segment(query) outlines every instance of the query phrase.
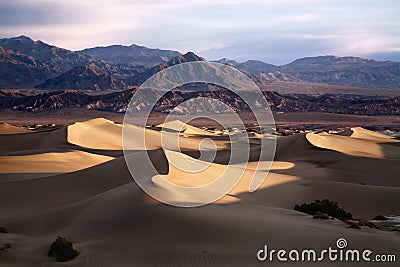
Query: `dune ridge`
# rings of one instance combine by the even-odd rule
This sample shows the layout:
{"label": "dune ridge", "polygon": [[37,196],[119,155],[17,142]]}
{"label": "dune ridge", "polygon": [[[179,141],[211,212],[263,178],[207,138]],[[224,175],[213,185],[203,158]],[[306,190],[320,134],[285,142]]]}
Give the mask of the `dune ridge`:
{"label": "dune ridge", "polygon": [[0,134],[15,134],[28,133],[32,131],[25,129],[18,127],[5,123],[0,123]]}
{"label": "dune ridge", "polygon": [[384,140],[387,142],[398,142],[398,140],[388,138],[386,139],[379,136],[379,134],[375,135],[367,134],[358,130],[357,132],[353,133],[350,137],[346,136],[335,135],[326,133],[321,133],[317,134],[313,133],[309,133],[305,136],[309,142],[316,147],[333,150],[347,154],[351,155],[360,156],[379,158],[387,158],[400,159],[400,148],[395,146],[383,144]]}

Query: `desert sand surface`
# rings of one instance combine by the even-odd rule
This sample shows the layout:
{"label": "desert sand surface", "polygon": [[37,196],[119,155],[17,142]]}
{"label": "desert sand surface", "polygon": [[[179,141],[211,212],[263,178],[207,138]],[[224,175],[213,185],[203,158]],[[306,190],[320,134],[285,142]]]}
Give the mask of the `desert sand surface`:
{"label": "desert sand surface", "polygon": [[0,134],[12,134],[27,133],[31,132],[31,131],[18,127],[11,125],[7,123],[0,123]]}
{"label": "desert sand surface", "polygon": [[[336,201],[355,218],[372,219],[376,214],[400,216],[400,141],[356,126],[346,135],[311,132],[277,138],[275,162],[261,158],[258,164],[260,140],[272,137],[250,136],[251,151],[250,162],[235,162],[232,167],[243,175],[241,181],[222,198],[211,204],[195,208],[179,208],[160,203],[147,195],[132,179],[122,153],[122,125],[106,119],[98,118],[44,131],[21,131],[10,125],[0,125],[0,226],[8,228],[9,234],[0,233],[0,243],[10,242],[11,248],[0,254],[0,266],[263,266],[321,266],[322,263],[258,262],[256,252],[266,244],[272,249],[298,249],[313,248],[317,250],[335,246],[337,238],[345,238],[351,248],[370,249],[376,254],[396,254],[400,259],[400,232],[367,228],[351,229],[341,220],[317,220],[306,214],[292,210],[294,205],[326,198]],[[194,187],[209,183],[227,168],[229,140],[215,132],[208,131],[178,122],[170,122],[163,126],[166,130],[145,129],[146,147],[133,141],[129,143],[130,157],[140,169],[147,155],[155,166],[155,171],[144,171],[139,174],[155,190],[161,191],[173,201],[185,201],[185,196],[178,190],[169,188],[164,182],[169,181],[181,186]],[[47,256],[48,249],[58,235],[73,241],[81,255],[66,263],[60,263]],[[216,150],[216,158],[210,162],[199,159],[199,149],[203,135],[213,141],[213,145],[200,147],[208,151]],[[171,160],[185,157],[185,163],[194,168],[205,166],[200,172],[186,173],[173,164]],[[248,191],[251,179],[255,176],[267,176],[260,188],[252,193]],[[333,266],[366,266],[359,262],[326,262],[322,265]],[[132,125],[129,129],[132,136],[144,131]],[[381,265],[374,262],[367,266],[397,266],[398,262]],[[180,152],[173,142],[175,136],[179,142]]]}
{"label": "desert sand surface", "polygon": [[[41,151],[35,154],[21,155],[16,154],[8,156],[0,156],[0,173],[5,174],[16,174],[15,177],[24,177],[24,174],[35,174],[36,178],[40,176],[45,177],[49,173],[58,174],[76,171],[97,165],[113,159],[113,157],[99,155],[81,151],[56,150],[55,152],[47,152]],[[1,182],[6,182],[3,178]]]}

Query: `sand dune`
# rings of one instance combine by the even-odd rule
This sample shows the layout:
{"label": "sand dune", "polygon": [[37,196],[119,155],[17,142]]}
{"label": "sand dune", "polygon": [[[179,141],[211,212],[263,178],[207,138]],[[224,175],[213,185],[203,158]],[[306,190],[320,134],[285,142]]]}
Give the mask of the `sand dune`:
{"label": "sand dune", "polygon": [[[329,149],[341,152],[349,155],[370,157],[379,158],[387,158],[400,159],[400,147],[390,146],[392,145],[379,144],[375,142],[370,142],[367,138],[367,140],[359,138],[360,134],[356,134],[357,138],[330,134],[326,133],[314,134],[316,133],[308,133],[306,136],[307,140],[313,145],[320,148]],[[374,136],[374,141],[378,140]],[[360,135],[365,137],[367,135]]]}
{"label": "sand dune", "polygon": [[[122,150],[122,125],[113,123],[114,122],[100,118],[83,122],[79,122],[72,125],[68,126],[68,142],[83,147],[96,149],[113,150]],[[149,129],[142,130],[142,128],[132,125],[127,125],[126,130],[128,136],[135,136],[146,135],[146,141],[144,144],[141,138],[130,138],[126,144],[128,149],[134,150],[153,149],[157,149],[163,146],[169,149],[177,149],[178,145],[183,150],[198,150],[200,145],[201,139],[193,140],[189,140],[183,136],[180,135],[178,130],[181,126],[185,129],[193,129],[193,131],[202,131],[202,130],[182,123],[178,121],[174,121],[165,126],[168,128],[177,132],[161,132]],[[226,147],[226,142],[216,142],[217,147],[222,148]]]}
{"label": "sand dune", "polygon": [[379,133],[368,130],[361,127],[353,127],[355,128],[351,128],[352,133],[350,137],[379,143],[394,142],[399,142],[399,140],[397,140],[392,137]]}
{"label": "sand dune", "polygon": [[[274,163],[262,157],[259,165],[260,143],[265,137],[259,136],[251,140],[251,163],[238,162],[228,167],[229,141],[212,134],[206,136],[201,129],[174,121],[164,126],[171,131],[144,130],[134,126],[127,126],[128,135],[146,134],[146,145],[133,138],[128,144],[131,150],[126,156],[134,165],[135,178],[144,181],[153,192],[157,191],[176,203],[192,200],[181,189],[169,186],[168,181],[181,186],[196,188],[212,182],[228,168],[236,175],[240,173],[242,179],[223,197],[215,203],[198,208],[184,209],[161,204],[147,195],[133,180],[124,158],[107,156],[114,150],[122,150],[122,125],[103,119],[96,119],[44,132],[0,135],[0,225],[10,229],[11,234],[0,234],[0,241],[13,243],[10,251],[0,255],[0,262],[6,266],[59,266],[46,255],[50,244],[59,234],[74,240],[81,254],[70,262],[67,266],[163,266],[167,265],[186,266],[248,266],[259,265],[254,254],[266,243],[274,248],[326,248],[334,245],[338,238],[345,237],[353,248],[364,248],[366,244],[376,253],[400,253],[399,234],[364,228],[360,230],[350,229],[341,221],[320,221],[293,210],[295,204],[326,198],[338,201],[343,208],[352,212],[354,216],[368,219],[378,214],[399,215],[400,183],[398,176],[400,169],[400,152],[397,146],[386,144],[397,141],[360,128],[353,128],[350,136],[310,133],[278,138]],[[259,189],[249,194],[249,187],[254,176],[265,177],[270,166],[271,170]],[[210,161],[200,158],[200,148],[207,152],[215,152],[215,159]],[[359,266],[359,263],[328,263],[323,265]],[[201,146],[202,136],[208,137],[212,142]],[[148,156],[155,169],[145,168]],[[204,194],[209,194],[206,189],[198,190],[198,200]],[[271,149],[270,142],[264,149]],[[231,142],[241,142],[240,138]],[[321,266],[317,263],[309,266]],[[276,262],[267,265],[275,266]],[[395,266],[388,263],[384,266]]]}
{"label": "sand dune", "polygon": [[175,120],[171,121],[165,122],[156,126],[159,127],[171,130],[178,132],[181,132],[188,128],[188,124],[186,124],[178,120]]}
{"label": "sand dune", "polygon": [[9,153],[14,153],[17,151],[27,151],[42,150],[65,149],[69,149],[73,147],[67,142],[67,128],[68,127],[64,126],[59,128],[48,131],[38,132],[34,132],[27,134],[4,135],[0,135],[0,154]]}
{"label": "sand dune", "polygon": [[54,173],[59,172],[70,172],[94,166],[113,159],[112,157],[97,155],[81,151],[60,151],[56,152],[49,152],[37,154],[16,156],[0,156],[0,173],[31,173],[50,172]]}
{"label": "sand dune", "polygon": [[68,127],[68,142],[84,147],[98,149],[122,150],[122,125],[116,124],[112,121],[100,118],[82,122],[77,122],[69,126]]}
{"label": "sand dune", "polygon": [[189,124],[183,123],[182,121],[176,120],[172,120],[174,121],[170,121],[157,125],[157,127],[163,128],[168,130],[172,130],[177,132],[181,132],[189,134],[198,135],[217,135],[213,133],[212,132],[200,129]]}
{"label": "sand dune", "polygon": [[0,134],[13,134],[28,133],[32,131],[18,127],[5,123],[0,123]]}

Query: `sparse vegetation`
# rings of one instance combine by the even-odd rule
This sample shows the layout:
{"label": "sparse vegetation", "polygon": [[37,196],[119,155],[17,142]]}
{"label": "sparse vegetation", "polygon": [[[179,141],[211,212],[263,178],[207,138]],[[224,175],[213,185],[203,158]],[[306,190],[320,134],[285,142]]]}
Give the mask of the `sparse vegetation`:
{"label": "sparse vegetation", "polygon": [[11,244],[7,242],[8,243],[4,243],[1,247],[0,245],[0,252],[5,252],[9,249],[11,248]]}
{"label": "sparse vegetation", "polygon": [[376,229],[382,229],[379,227],[375,224],[367,220],[361,219],[360,219],[358,223],[358,225],[363,226],[365,226]]}
{"label": "sparse vegetation", "polygon": [[[297,211],[303,212],[312,215],[314,219],[328,220],[331,219],[336,218],[343,221],[349,225],[348,228],[358,229],[362,229],[362,226],[380,230],[389,230],[396,231],[396,228],[394,226],[386,225],[383,226],[364,219],[353,219],[352,214],[339,207],[337,202],[326,199],[323,200],[317,200],[314,202],[308,203],[304,203],[300,205],[296,205],[294,209]],[[379,221],[389,220],[389,219],[381,215],[377,215],[379,216],[374,217],[374,220],[381,220]]]}
{"label": "sparse vegetation", "polygon": [[337,202],[336,202],[326,199],[322,200],[316,200],[315,202],[309,203],[304,203],[300,205],[295,205],[294,210],[306,213],[314,216],[318,213],[324,213],[340,220],[352,219],[352,214],[339,207]]}
{"label": "sparse vegetation", "polygon": [[56,260],[61,262],[68,261],[74,258],[79,255],[79,253],[74,247],[71,241],[59,236],[52,244],[47,256],[55,258]]}
{"label": "sparse vegetation", "polygon": [[358,219],[356,220],[348,220],[344,221],[349,225],[349,228],[360,229],[361,229],[361,226],[365,226],[371,228],[382,230],[382,228],[371,222],[367,220],[362,219]]}
{"label": "sparse vegetation", "polygon": [[319,212],[318,212],[312,217],[315,219],[331,220],[335,219],[333,217],[325,213]]}
{"label": "sparse vegetation", "polygon": [[382,221],[388,220],[388,218],[382,215],[378,215],[374,217],[373,220],[377,220]]}
{"label": "sparse vegetation", "polygon": [[356,223],[352,223],[348,224],[351,225],[347,228],[358,229],[360,230],[362,228]]}

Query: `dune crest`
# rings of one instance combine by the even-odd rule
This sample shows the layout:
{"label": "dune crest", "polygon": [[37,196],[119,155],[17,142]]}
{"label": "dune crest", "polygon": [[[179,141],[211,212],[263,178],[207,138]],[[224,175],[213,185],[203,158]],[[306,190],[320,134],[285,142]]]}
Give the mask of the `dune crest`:
{"label": "dune crest", "polygon": [[41,173],[45,172],[56,173],[62,173],[75,171],[94,166],[105,162],[114,159],[113,157],[98,155],[81,151],[60,151],[58,152],[49,152],[27,155],[5,156],[0,156],[0,173]]}
{"label": "dune crest", "polygon": [[326,133],[321,133],[317,134],[313,133],[307,133],[306,138],[311,144],[317,147],[327,149],[334,150],[345,154],[357,156],[377,158],[389,158],[400,159],[400,148],[398,147],[383,144],[379,144],[368,140],[355,138],[346,136],[335,135]]}
{"label": "dune crest", "polygon": [[122,150],[122,125],[118,124],[106,119],[102,118],[94,119],[82,122],[77,122],[69,126],[68,127],[68,142],[79,146],[96,149],[113,150]]}
{"label": "dune crest", "polygon": [[187,136],[197,135],[204,136],[218,136],[218,134],[195,127],[189,124],[183,123],[184,122],[177,120],[173,120],[175,121],[168,121],[168,122],[157,125],[157,127],[159,127],[177,132],[181,132],[185,134]]}
{"label": "dune crest", "polygon": [[365,140],[379,143],[392,142],[400,142],[392,137],[379,133],[365,129],[361,127],[353,127],[355,128],[351,128],[352,134],[349,136],[353,138]]}

